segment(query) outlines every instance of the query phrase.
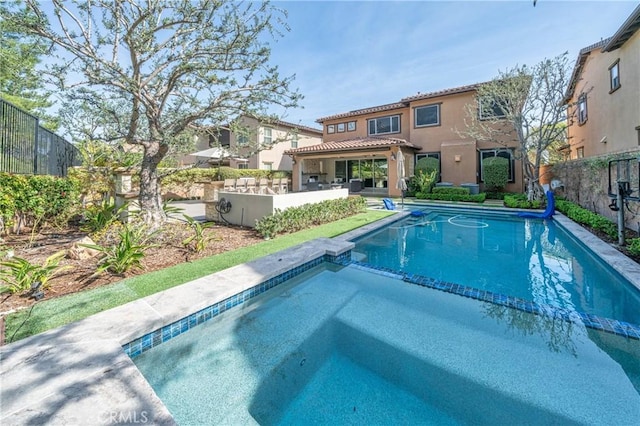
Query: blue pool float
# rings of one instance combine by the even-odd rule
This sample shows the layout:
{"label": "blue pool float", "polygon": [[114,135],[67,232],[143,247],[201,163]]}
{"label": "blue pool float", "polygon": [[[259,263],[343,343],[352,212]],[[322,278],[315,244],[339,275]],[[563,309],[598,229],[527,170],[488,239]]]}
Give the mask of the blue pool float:
{"label": "blue pool float", "polygon": [[417,210],[413,210],[415,211],[411,211],[410,215],[413,217],[420,217],[425,216],[425,213],[423,211]]}
{"label": "blue pool float", "polygon": [[385,198],[381,201],[383,201],[384,205],[387,210],[394,210],[396,209],[396,205],[395,204],[392,200],[388,198]]}
{"label": "blue pool float", "polygon": [[517,213],[517,217],[528,218],[536,218],[549,219],[553,216],[555,209],[555,202],[553,194],[550,190],[546,192],[547,202],[546,210],[542,213],[524,212]]}

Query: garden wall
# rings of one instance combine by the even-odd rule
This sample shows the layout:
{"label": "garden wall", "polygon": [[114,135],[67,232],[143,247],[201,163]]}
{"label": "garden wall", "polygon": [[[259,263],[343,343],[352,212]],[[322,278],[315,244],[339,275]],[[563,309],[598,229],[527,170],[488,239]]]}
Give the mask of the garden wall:
{"label": "garden wall", "polygon": [[[254,227],[257,220],[274,213],[276,209],[285,210],[290,207],[295,207],[310,203],[318,203],[325,200],[344,198],[348,198],[349,194],[348,189],[330,189],[328,190],[303,192],[269,195],[232,192],[218,192],[218,199],[223,198],[231,203],[231,210],[223,216],[225,220],[232,224],[236,225]],[[214,212],[208,212],[207,219],[212,220],[217,219],[214,217],[208,217]]]}
{"label": "garden wall", "polygon": [[[635,158],[640,156],[640,150],[635,151],[574,160],[556,164],[551,169],[550,180],[559,180],[564,186],[556,189],[556,194],[561,195],[587,209],[597,213],[617,222],[617,213],[608,207],[612,200],[608,195],[609,173],[608,166],[610,160],[625,158]],[[625,209],[625,227],[634,230],[640,229],[640,202],[630,201]],[[632,161],[632,187],[635,191],[631,195],[636,197],[640,196],[638,192],[638,161]]]}

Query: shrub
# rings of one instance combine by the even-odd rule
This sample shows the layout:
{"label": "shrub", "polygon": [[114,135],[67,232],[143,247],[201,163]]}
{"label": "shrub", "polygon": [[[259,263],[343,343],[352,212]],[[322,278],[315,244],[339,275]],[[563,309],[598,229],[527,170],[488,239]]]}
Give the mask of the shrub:
{"label": "shrub", "polygon": [[424,157],[416,162],[415,167],[415,172],[417,176],[418,173],[429,174],[435,171],[436,173],[436,179],[438,178],[440,171],[440,163],[437,158],[429,157]]}
{"label": "shrub", "polygon": [[539,200],[528,201],[526,194],[504,194],[504,205],[509,208],[530,209],[539,209],[543,207],[543,202]]}
{"label": "shrub", "polygon": [[607,218],[584,208],[567,200],[557,199],[556,202],[556,208],[568,217],[576,222],[604,233],[612,238],[617,238],[617,225]]}
{"label": "shrub", "polygon": [[629,240],[628,241],[628,253],[634,256],[640,256],[640,238],[633,238]]}
{"label": "shrub", "polygon": [[14,175],[6,173],[0,173],[0,222],[4,228],[0,230],[9,231],[12,227],[18,234],[23,225],[36,227],[46,222],[53,222],[66,221],[78,204],[78,196],[79,192],[77,184],[71,179],[49,176],[34,175],[36,176]]}
{"label": "shrub", "polygon": [[190,216],[183,214],[184,219],[186,220],[189,227],[193,230],[194,234],[188,237],[181,242],[186,247],[191,247],[192,250],[198,253],[204,250],[208,244],[213,238],[213,236],[208,236],[204,234],[204,229],[211,228],[214,224],[213,222],[205,223],[201,223]]}
{"label": "shrub", "polygon": [[256,221],[255,229],[263,238],[274,238],[277,234],[295,232],[313,226],[333,221],[365,211],[367,206],[366,199],[359,196],[344,199],[328,200],[319,203],[311,204],[307,204],[297,207],[293,207],[283,211],[277,209],[273,215],[266,216]]}
{"label": "shrub", "polygon": [[13,293],[22,292],[31,289],[33,284],[40,283],[40,289],[46,289],[48,286],[48,281],[60,272],[73,268],[69,265],[63,266],[59,266],[59,262],[63,259],[66,253],[65,251],[60,251],[48,257],[42,265],[34,264],[25,259],[17,257],[13,257],[7,260],[0,262],[0,266],[4,268],[0,270],[0,280],[8,285],[0,287],[0,293],[8,292]]}
{"label": "shrub", "polygon": [[87,232],[94,233],[99,232],[103,230],[119,219],[121,213],[125,211],[128,205],[126,203],[119,207],[116,207],[115,201],[103,200],[101,204],[88,207],[84,213],[84,218],[82,226],[82,229]]}
{"label": "shrub", "polygon": [[440,194],[465,195],[469,195],[469,191],[470,192],[468,188],[458,187],[435,187],[432,192],[435,194]]}
{"label": "shrub", "polygon": [[436,182],[438,173],[437,170],[433,170],[429,172],[418,171],[416,176],[413,177],[413,183],[415,187],[415,192],[429,193],[433,191],[432,190]]}
{"label": "shrub", "polygon": [[483,177],[485,185],[489,190],[499,190],[503,188],[507,185],[509,178],[509,160],[502,157],[491,157],[483,160]]}
{"label": "shrub", "polygon": [[121,274],[133,268],[143,269],[141,261],[144,257],[145,251],[153,246],[148,241],[154,234],[148,234],[145,227],[123,226],[119,233],[119,240],[116,244],[107,246],[87,244],[83,246],[96,250],[104,254],[99,262],[96,275],[106,271],[116,274]]}
{"label": "shrub", "polygon": [[458,193],[438,193],[434,192],[429,194],[420,193],[416,193],[416,198],[420,199],[424,199],[444,201],[455,201],[468,202],[483,203],[487,197],[484,193],[476,194],[468,194],[468,191],[466,194]]}

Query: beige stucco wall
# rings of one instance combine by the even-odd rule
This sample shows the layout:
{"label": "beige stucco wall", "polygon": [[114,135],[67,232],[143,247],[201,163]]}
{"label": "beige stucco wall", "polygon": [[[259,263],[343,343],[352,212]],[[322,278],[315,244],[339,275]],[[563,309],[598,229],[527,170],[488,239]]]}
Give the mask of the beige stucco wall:
{"label": "beige stucco wall", "polygon": [[[412,144],[422,147],[417,153],[436,152],[440,151],[440,145],[445,141],[455,141],[464,138],[457,133],[466,129],[464,120],[466,115],[465,110],[466,105],[475,102],[475,92],[467,92],[459,94],[412,102],[410,106],[411,126],[410,140]],[[440,104],[440,125],[424,127],[415,127],[415,117],[414,110],[418,107],[435,104]]]}
{"label": "beige stucco wall", "polygon": [[[293,166],[291,157],[283,153],[292,148],[291,143],[294,133],[293,128],[279,125],[275,126],[269,126],[272,130],[272,143],[270,149],[263,149],[255,153],[258,148],[264,143],[264,127],[259,126],[257,119],[244,118],[241,123],[250,129],[247,146],[238,146],[236,135],[231,131],[229,150],[233,153],[237,153],[241,156],[248,156],[247,167],[253,169],[266,169],[266,163],[272,163],[272,170],[292,170]],[[298,148],[322,143],[322,137],[318,134],[303,130],[297,130]],[[208,135],[198,135],[196,139],[196,151],[209,149],[209,140]],[[236,168],[246,162],[229,159],[229,167]],[[182,164],[195,164],[195,157],[186,156],[182,160]]]}
{"label": "beige stucco wall", "polygon": [[[637,126],[640,126],[640,31],[637,32],[620,48],[610,52],[603,52],[599,49],[592,51],[587,58],[573,96],[570,102],[574,104],[581,93],[587,93],[587,122],[583,125],[579,125],[575,113],[575,107],[572,107],[573,117],[569,122],[568,133],[572,159],[577,158],[577,148],[583,147],[585,157],[614,153],[637,148],[639,141]],[[610,94],[609,68],[618,58],[621,87]],[[605,138],[605,143],[601,142]]]}
{"label": "beige stucco wall", "polygon": [[348,189],[336,189],[334,190],[318,191],[270,195],[238,193],[236,192],[218,192],[218,198],[224,198],[231,203],[231,208],[230,212],[224,215],[224,219],[230,223],[236,225],[254,227],[257,220],[274,213],[276,209],[285,210],[291,207],[301,206],[308,203],[317,203],[327,200],[346,198],[348,197]]}
{"label": "beige stucco wall", "polygon": [[[368,125],[367,120],[375,118],[384,117],[396,115],[400,115],[400,132],[381,135],[378,137],[387,138],[408,139],[410,134],[410,109],[405,107],[391,110],[350,117],[328,120],[322,123],[324,127],[323,132],[323,140],[326,142],[368,137]],[[332,124],[336,126],[341,123],[345,123],[345,132],[327,133],[327,126]],[[351,121],[356,121],[356,131],[347,131],[347,123]]]}

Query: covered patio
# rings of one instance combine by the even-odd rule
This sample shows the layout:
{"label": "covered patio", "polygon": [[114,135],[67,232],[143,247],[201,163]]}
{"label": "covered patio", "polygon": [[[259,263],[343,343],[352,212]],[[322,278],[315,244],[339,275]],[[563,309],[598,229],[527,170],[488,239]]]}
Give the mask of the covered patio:
{"label": "covered patio", "polygon": [[405,159],[405,176],[413,176],[414,153],[418,148],[403,139],[366,137],[320,144],[286,151],[292,158],[293,162],[292,187],[293,191],[310,191],[324,189],[347,188],[352,193],[361,193],[362,195],[401,196],[401,191],[398,187],[398,171],[397,162],[401,152]]}

